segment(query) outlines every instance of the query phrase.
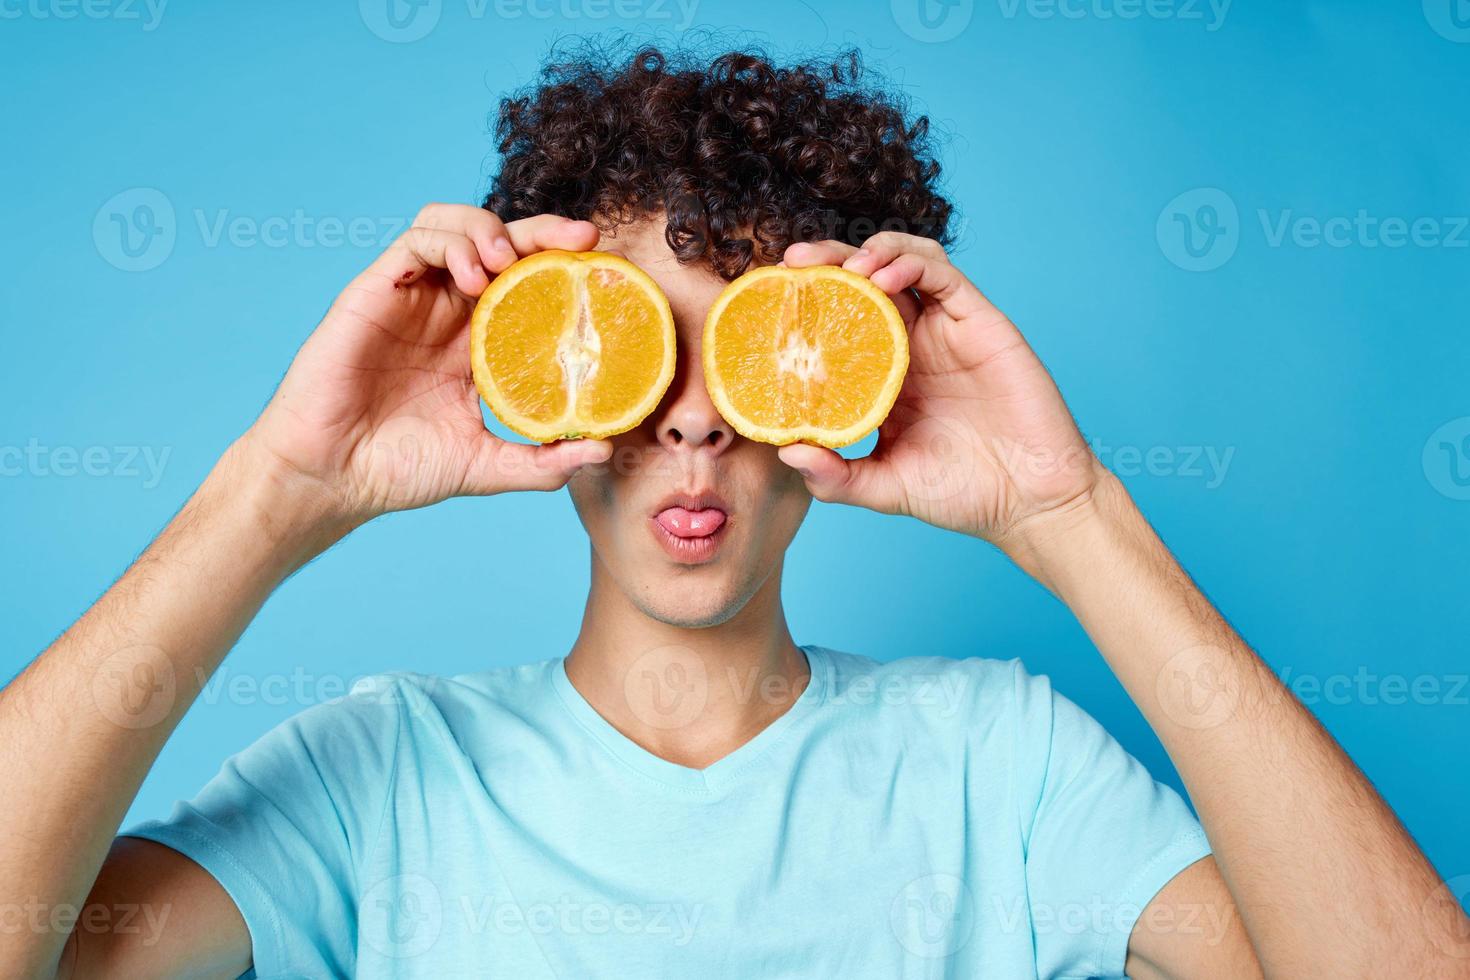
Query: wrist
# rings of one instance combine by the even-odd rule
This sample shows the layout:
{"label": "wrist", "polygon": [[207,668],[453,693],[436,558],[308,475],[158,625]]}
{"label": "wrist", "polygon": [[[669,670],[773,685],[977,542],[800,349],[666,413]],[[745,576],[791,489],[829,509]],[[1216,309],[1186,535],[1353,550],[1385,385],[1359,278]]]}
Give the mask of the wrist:
{"label": "wrist", "polygon": [[344,537],[356,524],[343,515],[340,503],[327,487],[295,471],[276,456],[260,448],[248,431],[228,448],[199,490],[196,501],[214,513],[227,512],[249,529],[266,556],[289,574]]}
{"label": "wrist", "polygon": [[1120,547],[1146,547],[1151,531],[1126,489],[1115,475],[1099,464],[1097,478],[1087,491],[1064,504],[1019,522],[998,545],[1010,559],[1049,590],[1060,596],[1074,571],[1085,571],[1108,561],[1108,555]]}

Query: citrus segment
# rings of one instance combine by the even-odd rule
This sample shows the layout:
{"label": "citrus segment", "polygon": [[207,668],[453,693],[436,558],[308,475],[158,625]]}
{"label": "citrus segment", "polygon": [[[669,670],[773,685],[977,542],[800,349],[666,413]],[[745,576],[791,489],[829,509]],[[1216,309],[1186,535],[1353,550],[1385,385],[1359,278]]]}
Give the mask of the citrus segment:
{"label": "citrus segment", "polygon": [[604,438],[633,428],[653,411],[672,379],[675,365],[675,328],[667,300],[654,281],[629,261],[603,252],[574,253],[552,250],[522,259],[497,276],[481,297],[471,318],[471,366],[478,391],[497,417],[513,431],[540,442],[579,437]]}
{"label": "citrus segment", "polygon": [[878,427],[893,406],[908,366],[908,344],[905,323],[890,298],[866,278],[838,267],[825,266],[802,269],[767,267],[751,271],[728,285],[709,312],[704,331],[702,355],[706,384],[716,408],[745,437],[779,445],[804,441],[835,448],[856,442]]}

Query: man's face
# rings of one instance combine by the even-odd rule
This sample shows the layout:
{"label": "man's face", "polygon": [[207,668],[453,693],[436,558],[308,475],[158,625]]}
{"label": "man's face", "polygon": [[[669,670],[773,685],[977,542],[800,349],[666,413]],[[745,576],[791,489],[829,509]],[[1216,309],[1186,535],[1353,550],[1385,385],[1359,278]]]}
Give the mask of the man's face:
{"label": "man's face", "polygon": [[612,439],[613,457],[606,465],[581,471],[569,484],[570,493],[593,547],[594,577],[604,576],[647,616],[675,626],[700,627],[721,624],[739,612],[776,571],[811,502],[799,475],[779,461],[775,447],[741,438],[719,414],[707,395],[701,364],[701,338],[705,316],[726,283],[704,266],[680,266],[665,242],[660,219],[622,226],[604,237],[598,248],[622,255],[647,272],[667,295],[676,323],[679,360],[673,382],[656,410],[637,428]]}

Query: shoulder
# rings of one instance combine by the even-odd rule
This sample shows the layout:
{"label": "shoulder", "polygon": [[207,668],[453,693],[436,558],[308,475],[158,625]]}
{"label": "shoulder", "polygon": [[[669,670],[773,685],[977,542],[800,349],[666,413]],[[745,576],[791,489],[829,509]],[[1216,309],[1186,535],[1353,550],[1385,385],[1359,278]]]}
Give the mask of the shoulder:
{"label": "shoulder", "polygon": [[1018,659],[1001,660],[977,657],[961,659],[932,656],[907,657],[887,661],[823,648],[813,648],[827,668],[825,702],[841,708],[863,709],[900,723],[930,730],[962,731],[970,737],[1011,737],[1040,725],[1049,727],[1053,695],[1048,677],[1030,675]]}
{"label": "shoulder", "polygon": [[527,706],[536,691],[546,687],[548,672],[558,661],[546,661],[454,676],[407,671],[393,671],[362,676],[354,681],[347,693],[303,709],[280,724],[273,734],[292,741],[339,743],[360,740],[383,743],[406,730],[461,716],[467,712],[481,712],[499,707]]}
{"label": "shoulder", "polygon": [[520,713],[535,709],[538,701],[552,691],[552,671],[558,669],[561,661],[553,659],[457,675],[432,674],[408,671],[396,671],[366,676],[357,681],[347,696],[339,700],[338,710],[350,714],[373,715],[382,722],[387,715],[397,713],[400,723],[411,727],[438,719],[452,722],[457,718],[501,712]]}

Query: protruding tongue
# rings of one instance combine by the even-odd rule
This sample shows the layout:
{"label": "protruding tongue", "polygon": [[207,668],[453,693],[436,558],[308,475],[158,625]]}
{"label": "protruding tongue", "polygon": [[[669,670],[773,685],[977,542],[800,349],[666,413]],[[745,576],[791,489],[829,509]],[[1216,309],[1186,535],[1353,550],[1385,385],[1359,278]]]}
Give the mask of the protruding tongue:
{"label": "protruding tongue", "polygon": [[659,513],[656,518],[659,524],[672,535],[682,538],[706,537],[714,533],[722,526],[726,519],[726,513],[716,508],[692,510],[681,507],[670,507]]}

